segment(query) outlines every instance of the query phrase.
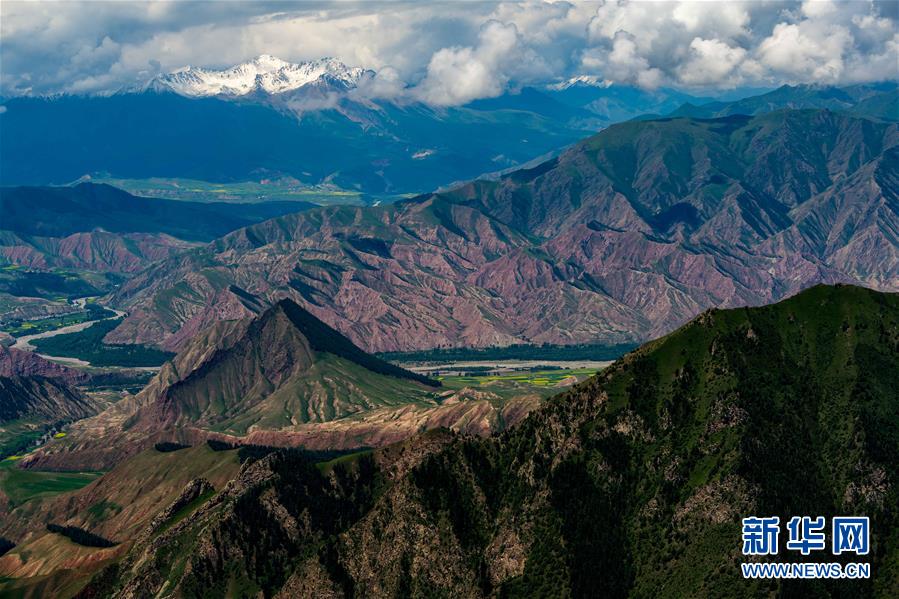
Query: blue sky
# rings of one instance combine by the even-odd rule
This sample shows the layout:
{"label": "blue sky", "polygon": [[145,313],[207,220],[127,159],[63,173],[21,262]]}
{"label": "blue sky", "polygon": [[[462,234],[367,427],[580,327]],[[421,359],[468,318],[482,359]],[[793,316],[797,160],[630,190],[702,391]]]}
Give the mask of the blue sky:
{"label": "blue sky", "polygon": [[4,0],[0,5],[0,91],[4,96],[59,93],[107,93],[142,83],[157,74],[188,66],[227,67],[266,53],[294,62],[333,55],[347,64],[375,70],[382,96],[405,95],[436,105],[453,105],[498,95],[519,85],[542,84],[587,74],[610,82],[653,88],[663,86],[705,92],[746,87],[770,87],[785,83],[847,84],[896,78],[899,67],[898,3],[858,1],[650,2],[327,2],[23,2]]}

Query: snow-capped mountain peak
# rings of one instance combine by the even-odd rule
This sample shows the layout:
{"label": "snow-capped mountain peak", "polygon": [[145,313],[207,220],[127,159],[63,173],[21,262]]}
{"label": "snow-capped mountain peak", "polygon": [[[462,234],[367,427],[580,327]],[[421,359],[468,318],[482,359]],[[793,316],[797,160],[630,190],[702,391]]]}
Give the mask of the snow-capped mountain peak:
{"label": "snow-capped mountain peak", "polygon": [[612,81],[603,79],[599,77],[590,75],[581,75],[552,84],[547,85],[546,88],[554,91],[561,91],[572,87],[581,86],[585,86],[603,88],[607,88],[612,85]]}
{"label": "snow-capped mountain peak", "polygon": [[269,94],[278,94],[298,89],[308,85],[326,86],[344,90],[355,87],[366,71],[359,67],[349,67],[334,58],[322,58],[317,60],[297,63],[291,63],[267,54],[263,54],[250,61],[222,70],[218,70],[187,66],[171,73],[155,77],[147,86],[158,89],[168,89],[184,96],[195,97],[220,96],[241,96],[257,92]]}

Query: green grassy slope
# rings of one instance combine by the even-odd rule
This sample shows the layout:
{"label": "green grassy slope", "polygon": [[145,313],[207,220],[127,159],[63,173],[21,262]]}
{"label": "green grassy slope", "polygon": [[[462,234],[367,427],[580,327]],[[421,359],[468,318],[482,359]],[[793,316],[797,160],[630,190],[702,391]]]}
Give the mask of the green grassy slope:
{"label": "green grassy slope", "polygon": [[[882,570],[872,583],[775,583],[776,592],[823,596],[850,594],[889,596],[899,581],[895,487],[874,482],[896,479],[899,405],[899,297],[850,287],[817,287],[772,307],[708,312],[680,330],[633,353],[599,377],[561,397],[498,446],[478,446],[475,455],[498,473],[532,468],[534,482],[519,476],[504,476],[498,485],[483,474],[461,491],[446,486],[472,458],[434,460],[419,479],[437,505],[464,514],[479,507],[453,499],[477,490],[486,494],[488,502],[534,515],[530,522],[533,541],[522,575],[502,586],[509,595],[525,595],[563,582],[573,595],[586,596],[594,588],[636,596],[747,596],[765,592],[766,585],[746,582],[739,576],[740,517],[754,514],[779,515],[784,522],[794,515],[870,515],[878,542],[873,560]],[[486,511],[478,535],[488,535],[492,509]],[[545,502],[534,499],[541,489],[549,494]],[[780,560],[796,559],[795,555],[782,552]]]}
{"label": "green grassy slope", "polygon": [[[288,429],[297,423],[312,422],[325,422],[382,407],[405,405],[434,405],[433,394],[426,389],[395,377],[377,375],[352,361],[322,352],[315,363],[301,376],[295,377],[259,402],[250,406],[218,406],[200,403],[195,413],[190,413],[192,406],[181,404],[189,416],[209,425],[210,430],[244,436],[251,427],[260,430],[273,430]],[[209,415],[216,414],[218,408],[223,408],[223,413],[211,419]]]}
{"label": "green grassy slope", "polygon": [[46,472],[23,470],[15,467],[16,460],[8,458],[0,462],[0,491],[7,497],[10,506],[17,506],[32,499],[56,495],[62,493],[79,489],[96,480],[103,473],[87,472],[82,473],[68,472]]}
{"label": "green grassy slope", "polygon": [[[94,573],[116,556],[116,550],[80,546],[61,535],[47,533],[45,523],[75,527],[115,541],[128,543],[144,534],[151,522],[156,529],[164,530],[187,518],[213,496],[238,472],[239,462],[238,450],[214,451],[205,444],[195,447],[172,452],[144,451],[107,473],[66,473],[25,471],[14,468],[12,462],[0,462],[0,489],[16,500],[0,522],[0,537],[14,540],[18,545],[10,551],[7,560],[0,564],[0,597],[71,597],[83,587]],[[204,481],[195,495],[186,495],[184,491],[200,479]]]}
{"label": "green grassy slope", "polygon": [[[283,300],[249,323],[235,323],[207,331],[207,336],[195,339],[173,362],[173,370],[180,373],[158,397],[159,410],[174,423],[189,423],[233,434],[245,434],[251,426],[260,429],[280,429],[307,422],[325,422],[379,407],[434,401],[431,387],[440,383],[388,363],[362,351],[346,338],[289,300]],[[209,347],[217,347],[215,353],[208,354]]]}

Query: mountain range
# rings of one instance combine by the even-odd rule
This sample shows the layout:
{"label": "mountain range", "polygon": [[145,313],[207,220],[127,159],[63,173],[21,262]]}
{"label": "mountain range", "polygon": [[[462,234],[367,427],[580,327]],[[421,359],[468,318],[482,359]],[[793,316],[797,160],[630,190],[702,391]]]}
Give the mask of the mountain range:
{"label": "mountain range", "polygon": [[216,202],[201,203],[137,197],[107,184],[80,183],[70,187],[0,187],[0,257],[10,264],[43,271],[64,268],[123,274],[140,270],[154,261],[171,256],[202,242],[211,240],[241,227],[277,216],[310,208],[314,204],[298,201],[279,201],[254,204],[240,204]]}
{"label": "mountain range", "polygon": [[647,91],[577,82],[555,89],[526,88],[493,99],[479,100],[462,107],[433,107],[410,98],[379,99],[363,90],[372,73],[328,58],[294,65],[267,55],[223,70],[190,67],[154,77],[144,85],[107,96],[65,96],[5,98],[0,116],[4,134],[0,139],[0,169],[3,185],[41,185],[66,183],[96,172],[120,178],[174,177],[223,182],[293,177],[307,184],[335,185],[372,194],[424,192],[489,173],[514,167],[556,151],[612,122],[651,112],[669,112],[684,103],[704,100],[672,90]]}
{"label": "mountain range", "polygon": [[294,64],[266,54],[253,60],[220,70],[192,66],[151,78],[146,84],[103,96],[7,97],[0,119],[5,134],[0,139],[0,169],[3,185],[41,185],[66,183],[94,173],[128,179],[161,177],[220,182],[253,181],[289,176],[309,185],[330,185],[377,196],[427,192],[488,174],[529,165],[611,124],[648,114],[667,115],[680,109],[686,114],[710,116],[794,107],[844,109],[855,99],[861,105],[860,114],[898,118],[889,101],[890,84],[849,87],[787,86],[746,103],[723,103],[669,89],[645,90],[582,77],[538,88],[526,87],[457,107],[430,106],[405,93],[388,99],[371,93],[373,73],[329,58]]}
{"label": "mountain range", "polygon": [[[700,98],[672,90],[638,90],[587,75],[451,107],[421,103],[413,88],[376,93],[377,74],[327,58],[298,64],[266,55],[222,69],[189,66],[110,95],[4,98],[0,119],[0,317],[17,314],[0,339],[0,595],[32,597],[396,597],[664,596],[895,597],[899,592],[899,96],[895,82],[845,86],[785,86],[742,99]],[[863,581],[751,580],[741,576],[740,523],[747,515],[869,516],[873,576]],[[638,346],[615,362],[536,372],[526,363],[503,381],[491,359],[513,345],[546,361],[576,347],[609,352]],[[92,173],[127,185],[163,181],[171,198],[140,197],[90,179]],[[445,374],[439,381],[386,360],[406,352],[453,363],[420,367]],[[265,200],[266,188],[321,193],[325,205]],[[231,203],[182,201],[180,185],[207,199],[227,193]],[[770,561],[806,560],[783,550]],[[485,360],[464,363],[477,347]]]}
{"label": "mountain range", "polygon": [[[555,398],[515,428],[491,439],[476,439],[436,430],[381,449],[319,462],[302,453],[280,452],[248,459],[226,485],[215,468],[216,485],[198,475],[179,492],[168,486],[168,508],[159,497],[140,499],[142,507],[157,506],[140,527],[113,511],[104,520],[90,517],[117,489],[100,481],[71,498],[41,505],[41,517],[103,533],[121,543],[116,549],[78,549],[82,556],[67,574],[32,578],[46,589],[81,587],[89,573],[97,572],[81,592],[84,597],[226,594],[235,592],[275,597],[426,596],[656,596],[665,595],[739,597],[766,595],[890,597],[899,589],[896,460],[899,374],[899,296],[848,286],[816,286],[780,303],[765,307],[706,311],[684,327],[625,356],[601,374]],[[778,515],[782,521],[806,512],[823,515],[863,514],[871,518],[873,578],[862,580],[751,580],[740,575],[740,519],[747,514]],[[25,543],[0,559],[0,572],[26,572],[29,555],[55,556],[61,540],[14,517],[4,531]],[[169,459],[143,454],[133,459],[151,478],[159,468],[185,468],[176,453]],[[109,474],[129,488],[127,462]],[[783,548],[768,561],[796,561],[796,553]],[[196,447],[190,457],[209,463],[209,454]]]}
{"label": "mountain range", "polygon": [[666,333],[708,307],[766,304],[818,282],[856,281],[877,289],[896,290],[899,277],[898,125],[825,110],[808,109],[706,119],[665,118],[616,124],[536,167],[379,207],[326,207],[280,217],[235,231],[209,244],[152,265],[123,284],[109,299],[130,314],[106,339],[119,343],[150,343],[174,350],[218,318],[217,314],[248,315],[284,296],[291,297],[369,352],[453,346],[479,347],[520,343],[619,343],[647,339]]}
{"label": "mountain range", "polygon": [[877,84],[863,84],[840,88],[816,86],[784,86],[767,93],[729,102],[712,101],[698,105],[688,102],[666,116],[683,116],[705,118],[712,118],[737,114],[755,115],[782,109],[806,109],[817,108],[844,112],[856,116],[891,121],[899,121],[899,92],[896,81],[890,81]]}
{"label": "mountain range", "polygon": [[251,61],[222,70],[214,70],[188,66],[174,72],[154,77],[144,89],[169,90],[187,97],[224,96],[245,96],[249,94],[283,94],[302,89],[307,92],[311,86],[326,91],[344,91],[358,87],[363,76],[373,76],[373,72],[357,67],[348,67],[336,59],[328,58],[294,64],[269,55],[261,55]]}
{"label": "mountain range", "polygon": [[284,214],[302,211],[316,205],[300,201],[283,201],[256,203],[232,203],[216,202],[204,203],[137,197],[110,185],[84,182],[71,186],[49,187],[0,187],[0,210],[3,214],[2,229],[22,236],[63,237],[76,233],[100,230],[112,233],[126,233],[163,234],[189,241],[209,241],[241,227]]}
{"label": "mountain range", "polygon": [[370,445],[383,445],[425,430],[447,426],[471,434],[491,434],[520,421],[538,402],[531,396],[506,401],[483,390],[441,391],[437,382],[371,356],[292,301],[283,299],[257,317],[218,322],[193,339],[136,395],[125,398],[94,417],[76,422],[67,428],[67,436],[24,458],[21,463],[30,468],[106,470],[158,442],[194,444],[209,439],[237,445],[300,446],[313,449],[352,449]]}

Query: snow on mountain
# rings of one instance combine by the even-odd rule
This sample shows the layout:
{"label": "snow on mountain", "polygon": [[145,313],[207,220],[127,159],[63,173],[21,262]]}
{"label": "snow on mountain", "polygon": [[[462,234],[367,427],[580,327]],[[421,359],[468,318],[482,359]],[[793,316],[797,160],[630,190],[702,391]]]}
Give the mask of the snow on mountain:
{"label": "snow on mountain", "polygon": [[590,75],[581,75],[556,83],[547,85],[546,88],[554,91],[561,91],[578,85],[601,88],[607,88],[611,86],[612,81],[603,79],[599,77]]}
{"label": "snow on mountain", "polygon": [[157,76],[147,86],[151,88],[168,89],[187,97],[230,96],[242,96],[256,92],[279,94],[299,89],[308,85],[324,86],[341,90],[354,88],[366,72],[363,68],[347,66],[334,58],[324,58],[308,62],[292,63],[264,54],[251,61],[222,70],[215,70],[189,66],[169,74]]}

